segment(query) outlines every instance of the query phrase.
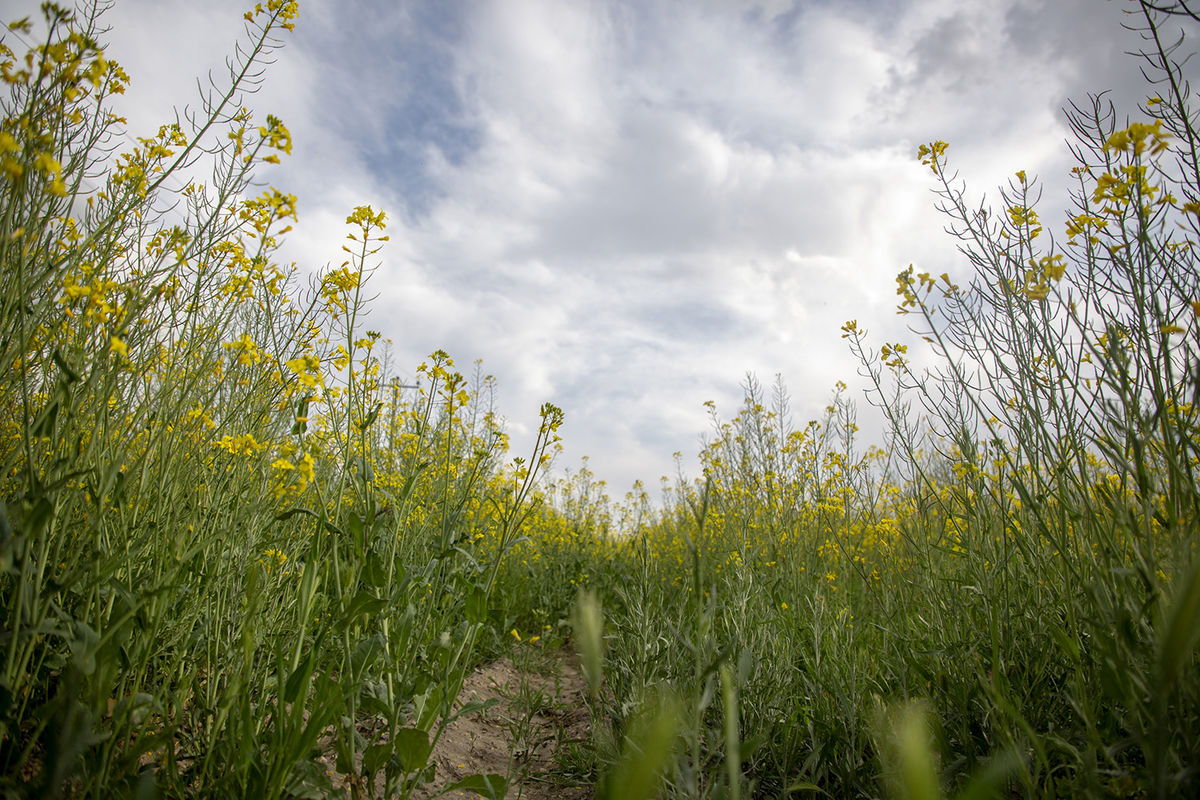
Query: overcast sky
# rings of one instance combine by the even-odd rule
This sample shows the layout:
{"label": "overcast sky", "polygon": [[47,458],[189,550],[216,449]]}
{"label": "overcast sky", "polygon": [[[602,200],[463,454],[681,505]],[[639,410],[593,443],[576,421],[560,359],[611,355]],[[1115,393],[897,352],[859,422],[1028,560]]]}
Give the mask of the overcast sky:
{"label": "overcast sky", "polygon": [[[584,454],[617,497],[638,477],[653,488],[681,450],[690,470],[708,423],[703,402],[714,400],[723,418],[736,412],[747,371],[766,383],[783,374],[798,424],[819,416],[837,380],[863,388],[839,328],[853,317],[879,342],[900,337],[893,277],[907,265],[964,278],[966,267],[933,207],[932,174],[915,159],[919,143],[949,140],[949,157],[978,197],[1022,168],[1047,180],[1043,218],[1067,207],[1064,102],[1113,88],[1120,103],[1147,95],[1129,51],[1140,42],[1121,26],[1125,0],[786,0],[693,2],[520,0],[477,2],[302,0],[300,21],[249,107],[283,117],[295,139],[294,155],[261,177],[300,196],[299,223],[284,254],[308,269],[339,262],[347,212],[363,203],[388,212],[391,238],[372,286],[379,296],[369,325],[392,339],[399,373],[406,378],[428,353],[443,347],[466,369],[477,359],[498,379],[500,411],[508,418],[516,455],[528,448],[540,403],[551,400],[567,412],[561,467],[577,468]],[[123,109],[137,135],[171,118],[171,105],[193,101],[195,77],[220,66],[241,31],[242,4],[217,0],[118,0],[108,18],[110,51],[134,79]]]}

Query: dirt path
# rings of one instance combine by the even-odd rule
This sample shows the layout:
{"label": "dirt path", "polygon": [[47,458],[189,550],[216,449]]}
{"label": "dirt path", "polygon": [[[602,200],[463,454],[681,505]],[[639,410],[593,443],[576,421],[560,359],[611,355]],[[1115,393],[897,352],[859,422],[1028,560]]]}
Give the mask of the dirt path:
{"label": "dirt path", "polygon": [[[520,670],[508,657],[481,667],[466,680],[460,700],[498,700],[494,707],[459,719],[447,727],[431,757],[437,768],[437,785],[444,785],[470,774],[509,774],[511,765],[514,783],[506,796],[511,800],[550,800],[554,798],[581,800],[591,797],[591,789],[564,774],[560,764],[588,738],[589,723],[585,700],[585,685],[573,655],[562,653],[530,653],[521,658]],[[478,798],[473,792],[454,792],[440,796],[448,798]]]}
{"label": "dirt path", "polygon": [[[447,726],[429,757],[437,771],[432,783],[415,790],[414,800],[441,798],[478,800],[479,795],[463,789],[439,795],[438,790],[469,775],[503,775],[511,781],[505,800],[587,800],[593,796],[589,784],[571,777],[586,769],[587,758],[582,753],[590,734],[589,717],[585,701],[586,686],[575,656],[566,650],[548,650],[521,644],[511,658],[503,658],[480,667],[466,679],[458,703],[496,701],[490,708],[461,717]],[[346,790],[345,779],[334,771],[335,757],[329,730],[321,759],[337,790]],[[376,792],[382,792],[384,778],[377,776]],[[562,768],[573,760],[581,769]]]}

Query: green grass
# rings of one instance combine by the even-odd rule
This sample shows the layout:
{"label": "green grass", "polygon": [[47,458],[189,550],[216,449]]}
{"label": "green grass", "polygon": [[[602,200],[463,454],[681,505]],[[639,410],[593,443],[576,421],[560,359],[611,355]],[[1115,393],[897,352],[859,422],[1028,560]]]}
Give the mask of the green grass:
{"label": "green grass", "polygon": [[[533,453],[510,461],[486,376],[464,377],[441,350],[417,368],[420,391],[392,384],[387,341],[366,327],[370,278],[386,240],[386,215],[364,206],[349,213],[349,261],[306,280],[272,261],[297,201],[274,188],[250,197],[254,168],[291,150],[285,123],[244,112],[246,90],[291,26],[296,7],[275,1],[251,15],[225,85],[203,99],[193,119],[134,140],[107,114],[108,98],[128,80],[98,47],[99,14],[47,9],[48,44],[9,59],[0,106],[0,352],[6,377],[0,392],[0,787],[8,796],[331,797],[409,796],[421,785],[446,788],[429,760],[471,669],[519,639],[574,640],[588,679],[593,742],[562,748],[564,769],[594,778],[598,797],[1185,796],[1200,789],[1199,517],[1200,278],[1193,244],[1200,236],[1200,140],[1183,65],[1159,40],[1166,18],[1145,3],[1130,17],[1148,36],[1143,64],[1157,94],[1125,128],[1098,96],[1070,112],[1079,166],[1065,243],[1051,244],[1035,209],[1038,180],[1018,171],[986,216],[948,171],[948,145],[935,141],[918,151],[965,255],[962,274],[930,276],[911,266],[896,279],[901,311],[912,321],[913,341],[874,344],[856,320],[842,330],[890,427],[886,448],[861,448],[854,402],[838,388],[823,419],[794,425],[782,381],[770,391],[748,379],[745,405],[728,421],[713,413],[699,478],[669,485],[656,505],[641,486],[617,503],[589,470],[547,478],[563,412],[545,404]],[[916,372],[906,360],[922,339],[933,368]],[[494,795],[502,782],[471,775],[463,785]],[[514,741],[528,734],[528,720],[512,719]]]}

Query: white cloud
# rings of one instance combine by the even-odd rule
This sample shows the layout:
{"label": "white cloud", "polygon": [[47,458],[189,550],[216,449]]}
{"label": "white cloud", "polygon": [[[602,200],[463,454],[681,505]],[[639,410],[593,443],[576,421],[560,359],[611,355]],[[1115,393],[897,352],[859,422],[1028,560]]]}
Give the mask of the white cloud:
{"label": "white cloud", "polygon": [[[934,272],[963,268],[933,206],[932,175],[914,159],[917,144],[942,137],[976,197],[1020,168],[1049,172],[1048,201],[1061,207],[1066,130],[1058,110],[1072,92],[1115,85],[1128,97],[1135,63],[1106,56],[1131,46],[1113,8],[1083,0],[675,3],[516,1],[483,5],[326,2],[304,4],[298,31],[250,105],[285,117],[296,139],[295,156],[267,177],[301,195],[301,219],[286,254],[311,267],[337,259],[347,211],[364,202],[390,210],[392,238],[373,281],[380,296],[371,323],[395,340],[399,371],[443,347],[465,364],[478,357],[499,380],[500,409],[511,418],[518,448],[528,447],[539,403],[550,399],[565,408],[568,464],[589,453],[592,468],[619,493],[634,479],[673,473],[672,452],[691,457],[707,424],[702,402],[713,398],[725,414],[734,412],[747,369],[766,381],[781,371],[794,391],[793,408],[801,422],[819,414],[838,378],[860,386],[838,327],[849,317],[890,341],[904,329],[894,312],[894,275],[911,261]],[[158,120],[169,101],[192,96],[191,76],[219,63],[239,29],[239,5],[122,0],[113,16],[114,39],[136,79],[132,120]]]}

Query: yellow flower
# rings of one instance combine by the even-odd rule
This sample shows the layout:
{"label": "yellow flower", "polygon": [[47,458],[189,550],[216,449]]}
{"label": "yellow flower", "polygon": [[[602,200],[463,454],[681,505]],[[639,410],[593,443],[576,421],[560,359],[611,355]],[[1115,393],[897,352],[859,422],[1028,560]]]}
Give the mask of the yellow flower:
{"label": "yellow flower", "polygon": [[15,181],[21,177],[24,171],[23,165],[16,159],[10,156],[6,156],[0,159],[0,171],[10,180]]}
{"label": "yellow flower", "polygon": [[52,174],[57,175],[61,170],[61,165],[54,157],[47,153],[43,152],[37,154],[34,160],[34,168],[43,174],[47,175]]}
{"label": "yellow flower", "polygon": [[244,365],[261,362],[262,355],[253,339],[244,332],[240,338],[232,342],[226,342],[222,343],[222,347],[237,353],[237,360],[239,364]]}
{"label": "yellow flower", "polygon": [[288,557],[283,551],[272,548],[263,552],[263,559],[259,559],[259,563],[263,565],[269,572],[273,566],[277,565],[281,566],[287,561]]}
{"label": "yellow flower", "polygon": [[948,146],[946,142],[939,140],[927,145],[924,144],[919,147],[918,156],[922,164],[930,167],[934,174],[939,174],[939,164]]}
{"label": "yellow flower", "polygon": [[303,386],[310,388],[315,388],[323,384],[320,368],[320,359],[314,354],[307,354],[298,358],[287,361],[286,365],[296,374]]}
{"label": "yellow flower", "polygon": [[314,461],[310,453],[305,453],[300,463],[296,468],[301,477],[300,490],[306,488],[308,483],[314,479]]}
{"label": "yellow flower", "polygon": [[[267,115],[267,126],[260,126],[258,130],[260,135],[267,146],[281,151],[287,154],[291,154],[292,142],[290,133],[282,121],[272,115]],[[278,163],[277,157],[273,163]]]}
{"label": "yellow flower", "polygon": [[375,227],[382,228],[386,227],[386,213],[381,211],[376,214],[371,206],[358,206],[351,215],[347,217],[346,224],[357,224],[364,228]]}
{"label": "yellow flower", "polygon": [[1162,130],[1162,120],[1156,120],[1153,125],[1135,122],[1125,129],[1114,133],[1105,143],[1105,150],[1111,150],[1126,151],[1132,149],[1134,155],[1141,155],[1148,147],[1152,155],[1157,155],[1165,151],[1168,146],[1166,140],[1172,138],[1170,134]]}
{"label": "yellow flower", "polygon": [[126,344],[122,339],[115,337],[111,337],[110,348],[110,352],[114,353],[123,357],[128,357],[128,349]]}
{"label": "yellow flower", "polygon": [[258,442],[253,435],[247,433],[235,437],[227,435],[217,442],[216,446],[233,455],[239,455],[252,456],[265,449],[268,445]]}

